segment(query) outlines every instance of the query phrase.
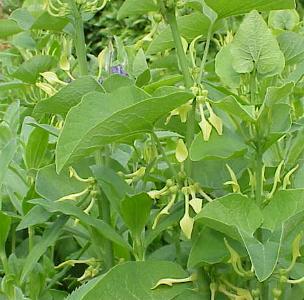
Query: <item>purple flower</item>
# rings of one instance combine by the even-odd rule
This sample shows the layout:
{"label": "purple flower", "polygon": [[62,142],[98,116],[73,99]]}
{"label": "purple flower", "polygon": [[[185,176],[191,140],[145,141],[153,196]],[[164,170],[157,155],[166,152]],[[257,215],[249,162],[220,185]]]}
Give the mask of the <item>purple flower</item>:
{"label": "purple flower", "polygon": [[128,77],[128,74],[124,69],[122,65],[118,65],[116,66],[112,66],[111,69],[111,73],[116,74],[118,74],[122,76]]}

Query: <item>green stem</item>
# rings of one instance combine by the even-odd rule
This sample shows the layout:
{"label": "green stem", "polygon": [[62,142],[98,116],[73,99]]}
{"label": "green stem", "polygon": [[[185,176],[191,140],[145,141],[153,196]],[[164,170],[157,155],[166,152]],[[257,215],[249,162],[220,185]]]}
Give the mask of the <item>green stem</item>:
{"label": "green stem", "polygon": [[158,3],[162,14],[169,25],[170,27],[177,55],[180,66],[184,79],[184,83],[186,88],[190,88],[192,85],[192,78],[189,69],[189,67],[186,55],[183,46],[182,41],[177,22],[175,10],[175,7],[170,9],[165,7],[163,0],[158,0]]}
{"label": "green stem", "polygon": [[[100,187],[100,194],[97,199],[98,206],[99,212],[99,217],[105,222],[111,226],[111,213],[110,204],[109,200]],[[114,257],[113,246],[111,241],[105,238],[104,243],[104,250],[105,256],[104,261],[105,259],[106,268],[109,269],[113,267],[114,265]],[[102,152],[98,151],[95,156],[96,165],[98,166],[102,166],[103,165]],[[106,156],[109,157],[109,153],[106,153]]]}
{"label": "green stem", "polygon": [[213,24],[211,23],[208,30],[207,38],[205,46],[202,60],[200,68],[200,72],[199,74],[197,83],[200,84],[202,80],[204,74],[205,66],[206,64],[209,51],[211,38],[212,36],[213,28]]}
{"label": "green stem", "polygon": [[72,12],[75,32],[74,43],[76,51],[77,59],[79,64],[80,74],[82,76],[88,75],[88,66],[86,56],[86,48],[84,30],[82,17],[80,12],[78,8],[77,7],[75,0],[69,0]]}
{"label": "green stem", "polygon": [[263,169],[262,154],[260,150],[261,149],[257,149],[256,158],[256,190],[255,194],[256,198],[256,203],[261,207],[263,203],[263,197],[262,199],[263,189]]}
{"label": "green stem", "polygon": [[144,261],[145,259],[145,251],[141,237],[139,236],[140,237],[135,237],[134,240],[133,244],[134,252],[136,260],[137,261]]}
{"label": "green stem", "polygon": [[[192,110],[189,112],[187,120],[186,141],[186,146],[189,152],[189,150],[191,145],[194,138],[195,132],[195,119],[196,105],[196,101],[194,98],[192,105]],[[190,178],[192,175],[192,162],[189,156],[188,157],[185,163],[185,169],[186,173]]]}
{"label": "green stem", "polygon": [[158,137],[157,136],[154,132],[151,132],[151,134],[156,144],[158,149],[162,156],[164,160],[167,164],[172,174],[172,176],[177,177],[177,172],[169,160],[160,142]]}

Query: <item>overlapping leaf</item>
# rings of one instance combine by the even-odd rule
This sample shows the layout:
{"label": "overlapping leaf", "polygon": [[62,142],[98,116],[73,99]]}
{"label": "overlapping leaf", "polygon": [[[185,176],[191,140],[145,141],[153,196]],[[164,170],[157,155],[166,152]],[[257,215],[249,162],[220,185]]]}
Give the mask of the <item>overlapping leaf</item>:
{"label": "overlapping leaf", "polygon": [[117,141],[121,139],[137,133],[151,131],[155,122],[175,108],[183,104],[192,98],[192,94],[187,92],[178,92],[166,96],[150,98],[143,90],[135,87],[124,87],[108,94],[96,93],[91,93],[85,96],[80,104],[72,108],[68,114],[66,120],[63,130],[60,134],[56,150],[56,161],[57,171],[60,172],[64,166],[69,165],[81,158],[92,153],[103,145]]}

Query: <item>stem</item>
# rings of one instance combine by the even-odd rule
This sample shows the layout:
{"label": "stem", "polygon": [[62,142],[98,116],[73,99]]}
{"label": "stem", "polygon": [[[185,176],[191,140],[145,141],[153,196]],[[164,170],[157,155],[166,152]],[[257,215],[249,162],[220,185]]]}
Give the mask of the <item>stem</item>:
{"label": "stem", "polygon": [[151,132],[151,134],[156,144],[158,149],[162,156],[164,160],[167,164],[172,174],[172,176],[177,177],[177,172],[173,166],[170,162],[160,142],[158,137],[157,136],[154,132]]}
{"label": "stem", "polygon": [[140,236],[136,236],[134,239],[133,245],[135,258],[136,258],[136,261],[144,261],[145,259],[145,251],[142,240]]}
{"label": "stem", "polygon": [[86,47],[85,40],[83,23],[81,14],[77,7],[75,0],[69,0],[72,12],[75,32],[74,43],[76,51],[77,58],[79,65],[80,71],[80,75],[83,76],[88,75],[88,66],[86,56]]}
{"label": "stem", "polygon": [[[196,101],[194,98],[192,105],[192,110],[189,112],[187,120],[186,142],[186,146],[189,152],[189,150],[191,145],[194,138],[195,132],[195,117],[196,105]],[[188,157],[185,163],[185,169],[186,173],[190,178],[192,175],[192,162],[189,156]]]}
{"label": "stem", "polygon": [[[102,190],[101,188],[100,190],[100,194],[97,198],[98,207],[99,211],[99,217],[105,222],[111,226],[111,214],[110,203],[108,199]],[[105,238],[104,243],[105,260],[106,268],[108,269],[112,268],[114,265],[114,259],[113,246],[111,241]],[[96,165],[98,166],[102,166],[103,164],[102,155],[102,151],[98,151],[95,156]],[[106,153],[106,154],[108,158],[108,153]]]}
{"label": "stem", "polygon": [[158,0],[158,3],[160,7],[161,12],[170,27],[178,59],[184,79],[184,83],[186,88],[190,88],[192,85],[192,78],[189,69],[189,67],[186,55],[184,51],[181,36],[178,27],[175,10],[175,7],[170,9],[165,7],[163,0]]}
{"label": "stem", "polygon": [[263,193],[263,171],[262,154],[260,150],[261,149],[257,149],[256,158],[256,190],[255,195],[256,199],[256,203],[261,207],[263,203],[262,195]]}
{"label": "stem", "polygon": [[202,80],[204,74],[205,66],[206,64],[209,51],[211,38],[212,37],[213,27],[213,23],[211,23],[208,30],[207,38],[205,46],[202,60],[200,68],[200,74],[199,72],[198,82],[196,83],[200,84]]}

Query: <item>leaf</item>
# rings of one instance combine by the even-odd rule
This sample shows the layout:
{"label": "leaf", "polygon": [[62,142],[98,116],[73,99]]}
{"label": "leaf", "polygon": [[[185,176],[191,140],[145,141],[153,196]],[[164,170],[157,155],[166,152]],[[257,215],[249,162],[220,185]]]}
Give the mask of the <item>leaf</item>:
{"label": "leaf", "polygon": [[[162,88],[166,88],[169,86],[175,85],[177,83],[182,81],[183,77],[182,75],[176,74],[178,75],[173,75],[167,76],[163,78],[158,81],[153,82],[148,85],[145,86],[144,89],[147,92],[151,94],[155,92],[157,92],[157,90]],[[161,94],[164,95],[169,93],[164,93],[166,94]]]}
{"label": "leaf", "polygon": [[36,19],[31,28],[33,30],[43,30],[58,31],[62,31],[69,22],[70,21],[66,18],[62,17],[58,17],[52,16],[47,12],[45,11]]}
{"label": "leaf", "polygon": [[263,227],[272,231],[279,227],[290,219],[294,216],[304,211],[304,189],[292,189],[288,190],[282,190],[275,193],[269,204],[265,207],[263,211],[264,219]]}
{"label": "leaf", "polygon": [[72,108],[68,114],[66,120],[64,127],[59,137],[56,149],[56,163],[57,171],[60,172],[64,166],[67,166],[83,157],[92,153],[103,145],[108,144],[138,133],[148,132],[152,130],[154,123],[160,118],[168,113],[175,108],[187,102],[193,97],[192,94],[185,92],[180,92],[161,97],[148,98],[148,95],[138,88],[132,87],[125,87],[109,94],[95,93],[91,93],[85,96],[80,104]]}
{"label": "leaf", "polygon": [[152,204],[152,199],[145,193],[135,195],[131,196],[126,196],[121,203],[121,213],[125,223],[132,233],[133,237],[140,237],[141,234],[146,224],[149,217]]}
{"label": "leaf", "polygon": [[74,178],[70,178],[68,170],[66,170],[58,175],[55,170],[55,166],[56,165],[52,164],[47,166],[40,169],[37,174],[35,188],[38,194],[44,198],[53,201],[57,200],[64,196],[82,191],[86,188],[86,184],[80,182]]}
{"label": "leaf", "polygon": [[16,229],[18,232],[18,230],[22,230],[34,225],[41,224],[45,223],[51,216],[51,213],[46,210],[42,207],[37,205],[38,206],[35,206],[22,218]]}
{"label": "leaf", "polygon": [[252,106],[245,106],[239,103],[234,96],[229,96],[224,98],[219,101],[216,101],[212,102],[213,106],[217,107],[231,115],[238,117],[242,120],[251,122],[255,121],[254,112],[254,107]]}
{"label": "leaf", "polygon": [[137,77],[141,74],[146,70],[148,69],[148,65],[147,63],[145,54],[142,48],[140,48],[137,53],[134,59],[133,64],[133,74],[136,78]]}
{"label": "leaf", "polygon": [[1,39],[6,38],[10,36],[14,35],[23,31],[22,28],[19,27],[16,21],[9,19],[0,19],[0,37]]}
{"label": "leaf", "polygon": [[253,200],[241,194],[229,194],[205,205],[203,210],[196,216],[195,220],[206,225],[211,228],[224,233],[232,238],[241,240],[240,232],[245,233],[250,236],[259,228],[263,220],[263,216],[260,210]]}
{"label": "leaf", "polygon": [[261,15],[257,11],[253,11],[246,15],[237,32],[231,45],[232,63],[236,72],[241,73],[251,73],[255,68],[258,73],[264,76],[269,76],[279,74],[283,71],[285,65],[284,56],[279,47],[278,43],[275,38],[271,33]]}
{"label": "leaf", "polygon": [[56,63],[56,59],[53,57],[49,55],[37,55],[22,63],[17,70],[13,74],[14,77],[23,81],[23,82],[35,84],[37,80],[42,72],[48,71],[54,67]]}
{"label": "leaf", "polygon": [[270,238],[264,243],[259,242],[258,240],[251,236],[246,233],[241,233],[243,241],[250,257],[250,259],[254,267],[255,273],[259,281],[262,282],[269,278],[273,272],[277,264],[279,257],[279,252],[280,252],[283,235],[283,229],[281,225],[275,232],[271,234]]}
{"label": "leaf", "polygon": [[278,42],[281,49],[284,54],[285,58],[286,64],[291,65],[297,64],[302,62],[304,58],[304,38],[301,34],[294,32],[284,32],[277,37]]}
{"label": "leaf", "polygon": [[67,216],[60,216],[50,227],[45,230],[39,242],[40,243],[36,243],[25,260],[22,271],[20,281],[23,282],[27,279],[28,274],[32,271],[33,268],[40,258],[46,251],[48,247],[52,246],[58,239],[61,233],[61,231],[66,222],[68,221],[69,217]]}
{"label": "leaf", "polygon": [[38,169],[43,161],[46,151],[47,151],[49,134],[44,130],[38,127],[33,130],[30,135],[25,149],[25,157],[26,165],[28,169]]}
{"label": "leaf", "polygon": [[[191,14],[183,16],[177,18],[178,25],[181,36],[187,40],[188,42],[193,40],[198,36],[202,35],[203,38],[207,37],[210,21],[206,16],[201,13],[196,12]],[[155,54],[159,52],[162,52],[167,49],[174,48],[174,43],[170,28],[166,27],[156,38],[152,40],[147,51],[147,55]],[[216,30],[217,26],[216,24],[214,30]]]}
{"label": "leaf", "polygon": [[299,16],[296,10],[295,10],[289,9],[291,10],[285,10],[271,11],[268,18],[268,22],[269,26],[273,28],[273,29],[286,30],[292,31],[299,22]]}
{"label": "leaf", "polygon": [[78,207],[70,203],[66,202],[55,202],[47,200],[41,199],[34,199],[29,202],[41,206],[51,212],[60,212],[67,216],[72,216],[78,219],[85,225],[94,227],[98,232],[106,238],[120,246],[126,249],[130,250],[130,247],[126,241],[108,224],[102,220],[97,219],[89,215],[84,212]]}
{"label": "leaf", "polygon": [[0,176],[0,187],[1,187],[5,178],[6,173],[11,162],[14,156],[17,149],[17,143],[15,139],[13,139],[7,143],[0,151],[0,171],[1,169]]}
{"label": "leaf", "polygon": [[105,90],[106,92],[110,93],[115,91],[120,88],[129,86],[133,86],[134,84],[133,80],[128,77],[119,75],[120,74],[112,74],[111,76],[104,80],[102,86]]}
{"label": "leaf", "polygon": [[226,159],[238,156],[245,152],[247,148],[246,144],[244,142],[238,135],[227,128],[224,128],[223,135],[219,135],[213,130],[208,141],[204,141],[201,133],[197,134],[190,148],[190,157],[192,161],[198,161],[204,159]]}
{"label": "leaf", "polygon": [[[214,230],[207,227],[204,227],[195,239],[189,255],[187,266],[189,268],[193,268],[205,263],[210,264],[214,264],[219,263],[223,261],[229,257],[229,253],[224,243],[225,235],[219,232]],[[232,245],[231,240],[229,240],[229,244]]]}
{"label": "leaf", "polygon": [[9,234],[11,223],[11,217],[10,217],[6,214],[4,212],[0,211],[0,254],[2,254],[5,250],[5,244]]}
{"label": "leaf", "polygon": [[41,114],[46,113],[51,114],[59,114],[65,116],[72,107],[80,103],[83,96],[90,92],[96,91],[103,92],[103,88],[99,84],[93,77],[89,76],[85,76],[76,79],[66,86],[61,89],[61,90],[51,97],[43,100],[38,103],[35,107],[34,114]]}
{"label": "leaf", "polygon": [[95,166],[91,167],[94,177],[95,178],[112,205],[118,213],[121,213],[120,208],[121,201],[125,198],[127,194],[131,194],[132,190],[130,186],[119,176],[110,168],[102,166]]}
{"label": "leaf", "polygon": [[227,44],[229,45],[223,47],[217,54],[215,60],[215,71],[218,76],[219,76],[223,83],[231,88],[238,88],[240,85],[240,74],[236,72],[233,68],[232,62],[231,45]]}
{"label": "leaf", "polygon": [[248,0],[219,0],[215,1],[213,0],[205,0],[208,6],[209,6],[218,14],[219,18],[225,18],[231,16],[244,14],[249,12],[252,10],[265,11],[276,10],[291,9],[295,8],[295,0],[278,0],[274,1],[264,0],[254,0],[256,1]]}
{"label": "leaf", "polygon": [[118,18],[119,20],[125,18],[125,17],[136,16],[145,14],[149,12],[158,11],[158,7],[154,0],[139,0],[141,1],[135,0],[126,0],[120,8],[118,12]]}
{"label": "leaf", "polygon": [[171,287],[162,286],[154,290],[150,290],[160,279],[167,278],[183,278],[189,275],[178,265],[172,262],[158,261],[146,261],[144,262],[128,262],[116,266],[104,275],[97,278],[87,284],[82,286],[68,297],[66,300],[74,300],[115,299],[123,299],[134,300],[143,299],[164,300],[168,300],[172,299],[184,291],[192,285],[188,284],[177,284]]}
{"label": "leaf", "polygon": [[277,263],[282,240],[283,230],[281,226],[275,231],[271,235],[268,240],[267,240],[262,243],[256,239],[253,235],[263,222],[264,212],[263,214],[253,200],[246,197],[240,194],[231,194],[220,198],[206,205],[200,214],[197,215],[196,220],[215,230],[219,231],[228,235],[229,237],[243,241],[250,257],[252,263],[258,280],[262,282],[268,278],[272,273]]}
{"label": "leaf", "polygon": [[33,24],[35,20],[33,16],[29,13],[29,11],[23,8],[19,8],[15,10],[14,10],[10,16],[10,20],[11,19],[17,22],[18,26],[24,30],[29,30]]}

